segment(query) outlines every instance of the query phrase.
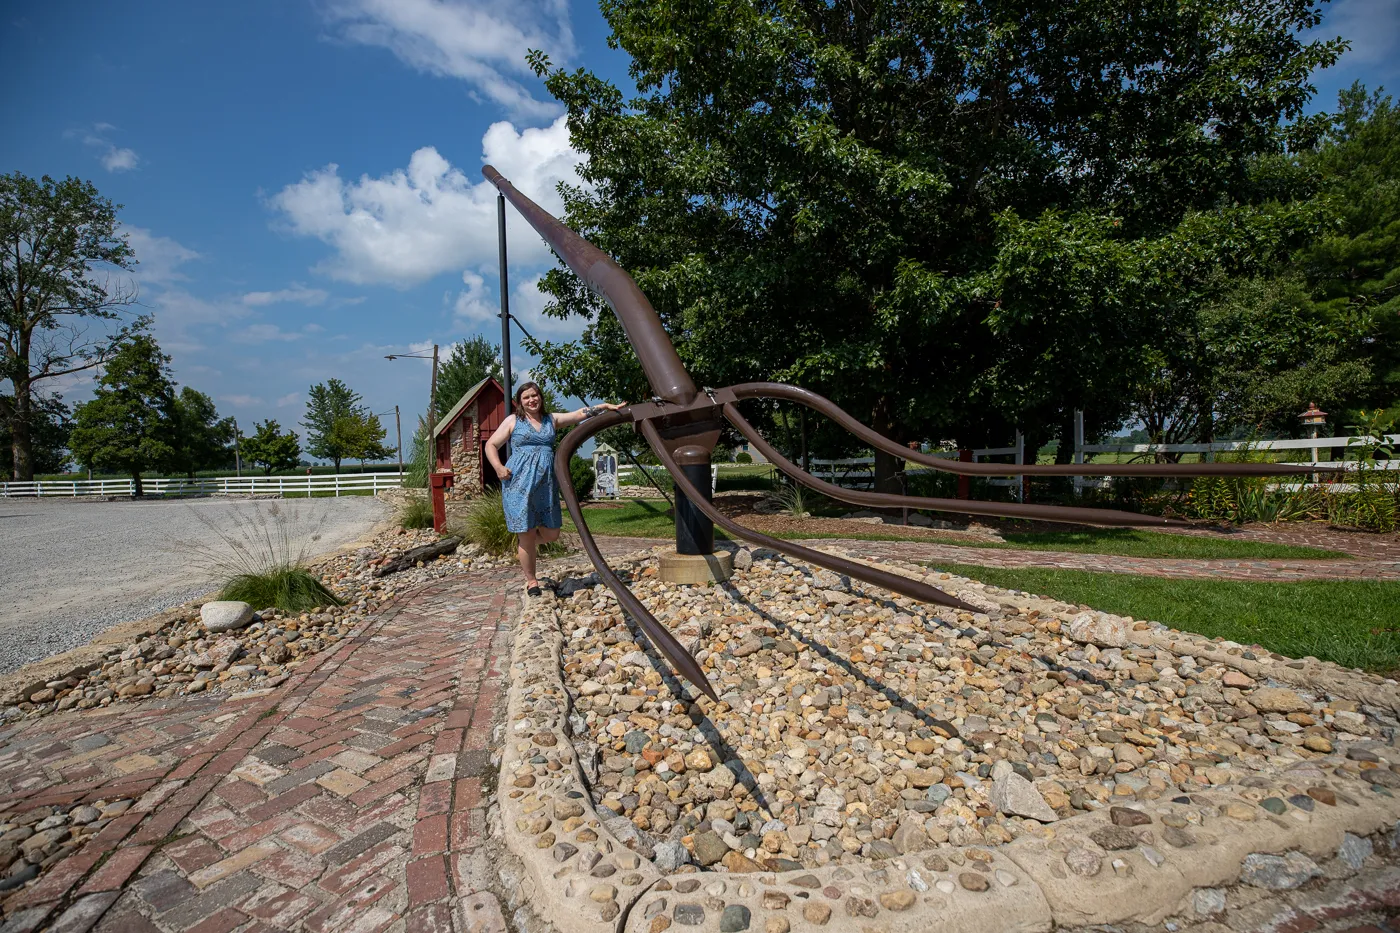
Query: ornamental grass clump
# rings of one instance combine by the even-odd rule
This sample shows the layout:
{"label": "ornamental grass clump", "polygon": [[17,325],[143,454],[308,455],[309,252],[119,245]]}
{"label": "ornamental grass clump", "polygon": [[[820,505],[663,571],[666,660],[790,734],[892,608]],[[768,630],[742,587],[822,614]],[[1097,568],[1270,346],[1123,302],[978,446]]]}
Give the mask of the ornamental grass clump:
{"label": "ornamental grass clump", "polygon": [[433,509],[432,504],[428,497],[410,492],[399,513],[399,521],[400,527],[406,530],[429,528],[433,526]]}
{"label": "ornamental grass clump", "polygon": [[242,601],[259,608],[274,607],[284,611],[297,612],[332,605],[340,605],[341,601],[325,585],[306,569],[294,566],[281,566],[260,573],[240,574],[229,580],[219,595],[221,599]]}
{"label": "ornamental grass clump", "polygon": [[215,580],[221,581],[219,599],[247,602],[256,609],[274,607],[285,612],[299,612],[332,605],[341,605],[343,601],[309,569],[308,560],[313,545],[320,540],[324,513],[309,527],[303,527],[279,504],[273,504],[264,511],[253,502],[250,512],[234,511],[231,527],[222,527],[196,511],[195,518],[212,533],[212,540],[180,543],[182,553],[193,554]]}

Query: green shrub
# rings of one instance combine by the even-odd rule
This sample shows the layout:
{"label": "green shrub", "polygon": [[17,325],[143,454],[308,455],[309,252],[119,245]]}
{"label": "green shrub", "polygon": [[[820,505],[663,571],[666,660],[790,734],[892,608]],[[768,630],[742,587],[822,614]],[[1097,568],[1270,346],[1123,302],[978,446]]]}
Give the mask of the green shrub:
{"label": "green shrub", "polygon": [[431,501],[428,496],[417,494],[410,492],[399,514],[399,524],[404,529],[414,529],[431,528],[433,524],[433,510]]}
{"label": "green shrub", "polygon": [[570,462],[570,474],[573,487],[576,495],[581,500],[591,498],[596,480],[596,475],[591,463],[583,458],[575,455]]}
{"label": "green shrub", "polygon": [[669,495],[674,493],[674,480],[665,469],[655,466],[644,466],[634,469],[620,479],[621,485],[634,486],[658,486]]}
{"label": "green shrub", "polygon": [[342,601],[305,568],[285,565],[255,573],[243,573],[231,578],[220,593],[220,599],[243,601],[257,608],[274,607],[287,612],[300,612],[324,606],[341,605]]}
{"label": "green shrub", "polygon": [[431,429],[424,416],[419,415],[417,426],[409,446],[410,450],[410,457],[405,469],[404,486],[408,488],[427,489],[429,484],[428,476],[435,460],[431,435]]}
{"label": "green shrub", "polygon": [[752,456],[746,452],[738,452],[734,458],[734,462],[740,464],[751,464],[754,462]]}

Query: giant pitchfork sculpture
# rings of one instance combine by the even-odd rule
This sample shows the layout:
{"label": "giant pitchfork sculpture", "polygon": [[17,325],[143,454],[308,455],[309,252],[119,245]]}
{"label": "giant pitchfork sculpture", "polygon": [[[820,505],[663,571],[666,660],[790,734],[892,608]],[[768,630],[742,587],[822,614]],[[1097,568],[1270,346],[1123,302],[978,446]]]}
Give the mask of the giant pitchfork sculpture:
{"label": "giant pitchfork sculpture", "polygon": [[908,496],[846,489],[811,476],[776,451],[738,411],[738,400],[755,398],[786,399],[824,414],[876,449],[941,471],[965,476],[1062,475],[1133,476],[1259,476],[1327,472],[1326,468],[1275,464],[1195,464],[1037,465],[977,463],[945,460],[911,450],[867,427],[827,399],[805,389],[781,383],[755,382],[718,389],[696,388],[644,293],[617,263],[514,188],[497,170],[487,165],[483,173],[575,273],[613,308],[654,392],[651,401],[593,417],[564,438],[554,457],[556,479],[585,550],[601,578],[656,646],[685,678],[712,699],[719,699],[699,664],[610,568],[590,534],[572,485],[568,464],[575,451],[596,432],[633,422],[674,480],[677,491],[676,516],[678,527],[690,507],[730,535],[926,603],[973,611],[978,609],[927,584],[753,531],[726,517],[712,505],[707,494],[710,457],[726,420],[788,477],[829,497],[862,506],[911,508],[979,515],[1115,526],[1185,526],[1185,522],[1117,510]]}

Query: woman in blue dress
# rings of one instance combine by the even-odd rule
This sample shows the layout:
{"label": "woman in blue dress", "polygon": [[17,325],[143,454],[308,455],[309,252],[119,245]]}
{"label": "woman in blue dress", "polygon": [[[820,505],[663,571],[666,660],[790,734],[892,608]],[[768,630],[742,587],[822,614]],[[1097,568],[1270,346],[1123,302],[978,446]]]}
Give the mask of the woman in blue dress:
{"label": "woman in blue dress", "polygon": [[[605,404],[569,412],[547,413],[543,411],[543,397],[536,382],[525,382],[515,393],[515,414],[507,417],[490,438],[486,446],[486,457],[502,482],[502,496],[507,528],[518,535],[518,557],[526,579],[527,592],[532,596],[541,595],[536,573],[536,546],[558,540],[562,521],[558,494],[553,471],[553,458],[556,429],[574,425],[603,410],[616,410],[626,406],[618,404]],[[506,463],[501,463],[499,449],[508,439],[510,444],[510,455]]]}

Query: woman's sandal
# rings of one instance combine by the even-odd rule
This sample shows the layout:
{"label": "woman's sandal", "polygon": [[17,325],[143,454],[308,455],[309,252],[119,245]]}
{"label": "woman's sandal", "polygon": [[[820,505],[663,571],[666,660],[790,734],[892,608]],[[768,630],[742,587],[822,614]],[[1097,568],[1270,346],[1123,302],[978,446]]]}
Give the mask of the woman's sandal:
{"label": "woman's sandal", "polygon": [[538,597],[542,595],[542,589],[537,585],[535,586],[528,587],[527,594],[532,597]]}

